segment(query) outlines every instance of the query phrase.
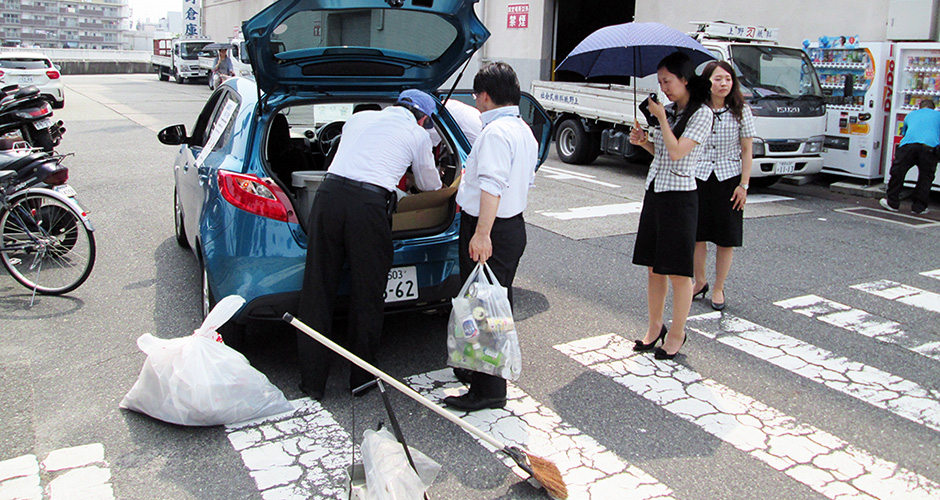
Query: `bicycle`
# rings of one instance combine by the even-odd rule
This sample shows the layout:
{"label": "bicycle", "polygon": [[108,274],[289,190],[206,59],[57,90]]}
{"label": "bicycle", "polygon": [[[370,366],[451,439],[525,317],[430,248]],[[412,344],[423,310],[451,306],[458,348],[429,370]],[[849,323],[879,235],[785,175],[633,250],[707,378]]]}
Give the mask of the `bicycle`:
{"label": "bicycle", "polygon": [[33,187],[8,193],[16,172],[0,169],[0,261],[14,279],[25,287],[33,291],[31,306],[36,293],[44,295],[61,295],[76,289],[88,278],[94,265],[96,253],[96,245],[91,224],[83,210],[70,198],[51,189]]}

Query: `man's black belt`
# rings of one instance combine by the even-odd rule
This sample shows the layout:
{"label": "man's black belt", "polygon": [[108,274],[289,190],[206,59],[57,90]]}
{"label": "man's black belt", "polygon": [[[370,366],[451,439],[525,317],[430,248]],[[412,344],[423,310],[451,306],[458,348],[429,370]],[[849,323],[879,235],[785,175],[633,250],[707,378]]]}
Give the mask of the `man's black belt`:
{"label": "man's black belt", "polygon": [[386,198],[390,196],[392,192],[382,187],[377,185],[359,181],[357,181],[331,173],[326,173],[324,179],[355,187],[385,196]]}

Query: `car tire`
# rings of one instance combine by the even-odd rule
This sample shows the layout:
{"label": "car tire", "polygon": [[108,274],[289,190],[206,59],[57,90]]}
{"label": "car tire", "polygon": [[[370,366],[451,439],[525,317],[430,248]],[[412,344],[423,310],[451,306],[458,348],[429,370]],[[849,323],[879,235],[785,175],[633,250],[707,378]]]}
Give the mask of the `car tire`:
{"label": "car tire", "polygon": [[766,188],[771,186],[781,179],[783,176],[768,176],[764,177],[751,177],[749,185],[759,188]]}
{"label": "car tire", "polygon": [[556,136],[556,152],[562,161],[569,164],[587,164],[593,162],[600,153],[598,146],[592,135],[582,125],[579,119],[569,118],[560,123]]}
{"label": "car tire", "polygon": [[185,249],[189,249],[190,245],[188,241],[183,222],[183,216],[182,209],[177,190],[174,187],[174,215],[175,237],[179,246]]}
{"label": "car tire", "polygon": [[60,109],[64,108],[65,104],[65,100],[64,98],[60,101],[51,100],[51,107],[54,109]]}
{"label": "car tire", "polygon": [[[247,328],[245,324],[240,324],[232,320],[230,320],[218,328],[217,332],[221,335],[224,343],[236,351],[243,352],[247,335]],[[200,268],[202,295],[202,305],[203,317],[204,319],[217,303],[210,285],[209,285],[207,272],[204,264],[204,260],[199,258]]]}

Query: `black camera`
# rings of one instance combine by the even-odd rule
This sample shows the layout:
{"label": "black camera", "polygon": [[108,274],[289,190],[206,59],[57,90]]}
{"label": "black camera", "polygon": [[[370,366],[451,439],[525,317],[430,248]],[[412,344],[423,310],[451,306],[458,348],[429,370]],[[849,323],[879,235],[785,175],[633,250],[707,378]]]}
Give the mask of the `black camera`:
{"label": "black camera", "polygon": [[658,102],[657,94],[653,93],[639,105],[639,109],[645,117],[648,125],[652,127],[655,126],[659,126],[658,119],[649,112],[649,101]]}

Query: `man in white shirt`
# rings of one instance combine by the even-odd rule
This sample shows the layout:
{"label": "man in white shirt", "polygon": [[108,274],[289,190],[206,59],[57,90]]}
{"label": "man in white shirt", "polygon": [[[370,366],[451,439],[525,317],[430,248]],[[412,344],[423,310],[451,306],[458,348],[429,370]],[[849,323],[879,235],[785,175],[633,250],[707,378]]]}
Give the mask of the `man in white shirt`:
{"label": "man in white shirt", "polygon": [[[448,99],[444,105],[463,133],[472,147],[483,128],[481,113],[477,108],[464,103],[455,99]],[[442,140],[436,129],[429,130],[433,146],[437,146]]]}
{"label": "man in white shirt", "polygon": [[[418,188],[425,191],[441,189],[442,184],[432,154],[430,137],[426,130],[434,127],[431,116],[438,108],[432,96],[411,88],[402,92],[395,105],[380,111],[363,111],[352,115],[344,124],[341,141],[327,173],[317,192],[308,221],[308,240],[305,270],[297,317],[322,334],[346,346],[350,351],[371,364],[375,364],[374,353],[378,346],[383,325],[384,303],[383,295],[393,258],[391,219],[396,203],[394,188],[410,165]],[[311,398],[319,400],[323,397],[332,355],[328,348],[298,331],[298,362],[301,373],[300,389]],[[350,266],[348,340],[344,342],[331,334],[332,317],[344,262]],[[354,389],[374,379],[368,372],[353,365],[348,386]]]}
{"label": "man in white shirt", "polygon": [[[477,107],[482,113],[483,128],[469,155],[456,198],[461,210],[459,247],[461,278],[466,281],[476,262],[487,262],[500,284],[508,289],[509,299],[512,305],[512,285],[518,264],[526,246],[525,222],[522,213],[526,207],[528,189],[533,183],[538,160],[538,144],[529,127],[521,118],[518,106],[521,92],[516,74],[507,63],[498,62],[484,66],[474,78],[473,88]],[[479,372],[470,372],[462,376],[470,379],[469,391],[464,395],[444,398],[444,404],[465,411],[504,407],[506,403],[506,380]]]}

